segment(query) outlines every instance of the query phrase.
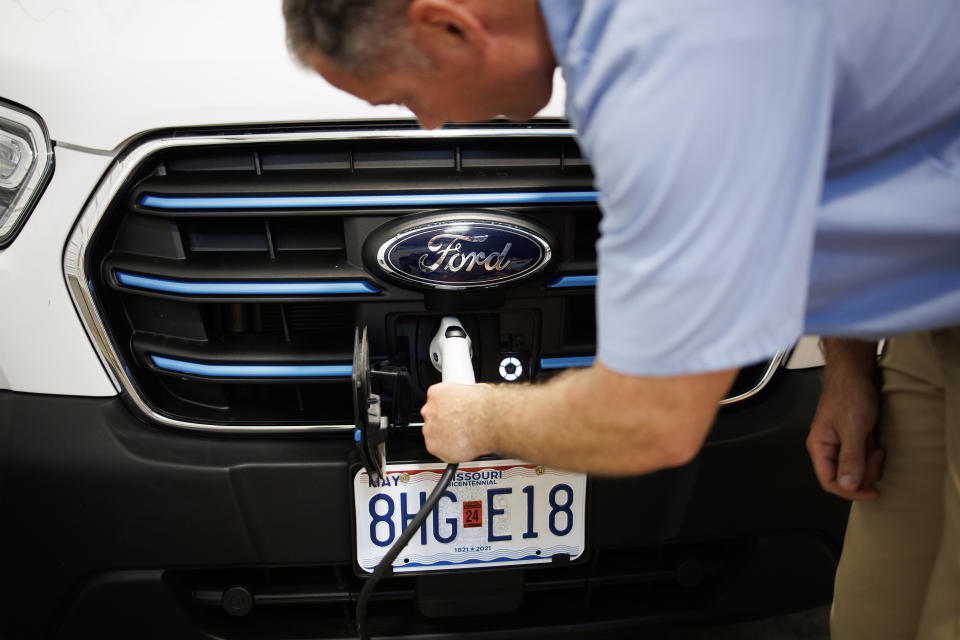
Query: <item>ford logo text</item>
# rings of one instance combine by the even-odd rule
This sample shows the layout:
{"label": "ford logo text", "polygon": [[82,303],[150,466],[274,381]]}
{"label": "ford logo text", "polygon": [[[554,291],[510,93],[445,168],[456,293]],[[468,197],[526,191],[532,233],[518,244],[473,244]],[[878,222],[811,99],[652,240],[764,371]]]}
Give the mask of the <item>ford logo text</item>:
{"label": "ford logo text", "polygon": [[425,217],[405,218],[388,225],[376,237],[376,265],[387,275],[411,284],[440,289],[461,289],[498,286],[526,279],[546,267],[552,255],[548,232],[527,221],[502,214],[483,212],[452,212]]}
{"label": "ford logo text", "polygon": [[509,266],[510,261],[507,255],[512,245],[509,241],[500,252],[495,251],[487,255],[483,252],[472,252],[468,254],[462,252],[462,243],[471,243],[480,244],[486,242],[488,236],[470,236],[448,233],[435,235],[428,243],[426,248],[431,252],[436,253],[440,256],[433,262],[433,255],[425,254],[420,258],[419,265],[422,272],[427,273],[432,273],[440,268],[455,272],[463,269],[470,271],[479,264],[488,271],[502,271]]}

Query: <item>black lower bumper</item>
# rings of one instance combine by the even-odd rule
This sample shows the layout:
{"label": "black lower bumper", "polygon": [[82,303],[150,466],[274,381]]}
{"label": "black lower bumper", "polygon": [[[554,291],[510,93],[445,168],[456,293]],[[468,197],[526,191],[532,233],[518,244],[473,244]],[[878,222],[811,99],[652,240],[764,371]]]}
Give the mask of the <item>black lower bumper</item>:
{"label": "black lower bumper", "polygon": [[[352,525],[348,472],[357,459],[349,437],[225,438],[161,429],[137,420],[118,399],[79,399],[0,392],[0,513],[2,517],[0,637],[176,637],[181,638],[350,637],[353,602],[361,582],[352,571]],[[461,637],[468,633],[541,637],[565,631],[596,634],[663,622],[754,616],[811,606],[828,601],[846,506],[818,490],[802,446],[820,387],[816,372],[789,372],[774,380],[761,397],[723,411],[701,456],[684,468],[634,478],[591,479],[588,493],[587,560],[574,566],[491,573],[480,579],[440,576],[385,580],[371,608],[373,632],[412,637],[439,634]],[[389,443],[391,462],[425,459],[416,430]],[[436,612],[435,593],[464,594],[460,600],[478,603],[473,609],[446,611],[455,617],[429,618],[416,611]],[[519,590],[519,610],[494,616],[482,615],[498,593]]]}

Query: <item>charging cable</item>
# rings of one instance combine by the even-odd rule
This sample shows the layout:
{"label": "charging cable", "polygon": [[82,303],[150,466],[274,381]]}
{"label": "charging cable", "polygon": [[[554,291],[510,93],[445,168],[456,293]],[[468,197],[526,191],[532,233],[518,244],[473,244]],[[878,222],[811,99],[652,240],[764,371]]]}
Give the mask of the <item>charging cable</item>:
{"label": "charging cable", "polygon": [[356,614],[358,633],[361,640],[370,640],[369,632],[366,628],[367,607],[372,592],[378,582],[391,568],[394,561],[416,533],[448,487],[458,467],[458,464],[448,464],[436,486],[408,526],[377,565],[372,575],[368,578],[361,591],[357,601]]}
{"label": "charging cable", "polygon": [[[447,316],[442,319],[440,326],[430,344],[430,360],[441,373],[441,381],[465,384],[475,384],[475,378],[471,360],[472,350],[472,342],[457,317]],[[448,464],[436,486],[415,516],[377,565],[373,573],[363,586],[357,601],[356,614],[358,633],[361,640],[370,640],[370,635],[366,627],[367,607],[372,592],[379,580],[390,571],[394,561],[416,533],[448,487],[458,468],[458,464]]]}

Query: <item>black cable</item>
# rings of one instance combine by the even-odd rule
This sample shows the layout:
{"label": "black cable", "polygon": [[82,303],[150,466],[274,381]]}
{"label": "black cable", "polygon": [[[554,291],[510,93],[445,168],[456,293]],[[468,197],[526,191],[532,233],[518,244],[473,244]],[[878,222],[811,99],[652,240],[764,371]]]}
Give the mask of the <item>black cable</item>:
{"label": "black cable", "polygon": [[436,486],[416,515],[378,564],[370,578],[368,578],[361,591],[356,605],[356,619],[358,634],[361,640],[370,640],[366,625],[367,605],[372,592],[379,580],[390,570],[395,559],[409,542],[432,510],[448,487],[458,468],[458,464],[448,464]]}

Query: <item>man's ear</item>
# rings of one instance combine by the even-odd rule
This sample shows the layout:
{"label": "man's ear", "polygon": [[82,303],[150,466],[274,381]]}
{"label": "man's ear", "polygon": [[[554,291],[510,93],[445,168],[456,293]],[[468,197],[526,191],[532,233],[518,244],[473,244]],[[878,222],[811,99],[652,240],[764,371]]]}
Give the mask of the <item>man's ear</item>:
{"label": "man's ear", "polygon": [[489,35],[483,23],[476,14],[471,3],[463,3],[452,0],[412,0],[408,8],[408,17],[414,43],[437,67],[451,62],[457,64],[477,62],[483,58],[488,47]]}

